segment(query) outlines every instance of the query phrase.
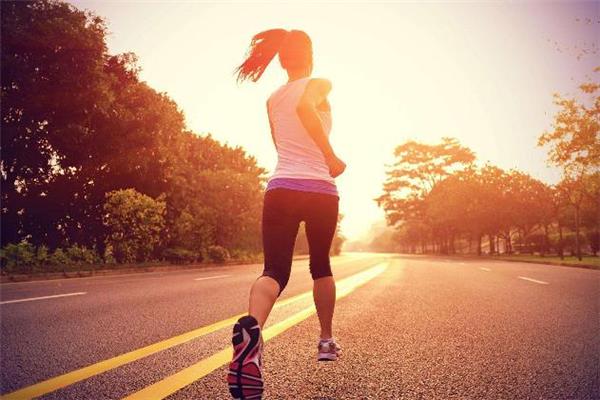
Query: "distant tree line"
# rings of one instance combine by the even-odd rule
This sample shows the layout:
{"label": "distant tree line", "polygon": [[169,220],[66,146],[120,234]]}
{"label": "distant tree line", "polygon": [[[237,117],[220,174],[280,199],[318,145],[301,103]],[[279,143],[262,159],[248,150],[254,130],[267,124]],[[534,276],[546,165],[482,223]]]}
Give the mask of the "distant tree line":
{"label": "distant tree line", "polygon": [[165,93],[159,93],[140,80],[136,57],[133,53],[113,55],[107,53],[105,21],[89,11],[82,11],[63,1],[41,0],[32,2],[8,1],[2,3],[1,22],[2,47],[1,66],[2,125],[0,174],[2,179],[1,204],[1,237],[3,266],[64,269],[65,265],[97,262],[134,263],[163,259],[175,262],[223,261],[232,256],[238,259],[261,251],[260,221],[265,170],[241,148],[221,144],[209,135],[201,136],[187,129],[182,111]]}
{"label": "distant tree line", "polygon": [[[295,244],[294,254],[300,255],[304,255],[309,254],[310,250],[305,228],[305,223],[301,221]],[[330,253],[332,255],[339,255],[346,240],[340,229],[340,224],[343,219],[343,215],[341,213],[338,218],[338,222],[335,234],[331,244]]]}
{"label": "distant tree line", "polygon": [[458,252],[481,252],[484,245],[489,253],[538,252],[542,254],[553,252],[562,256],[567,248],[581,259],[583,248],[596,256],[600,246],[600,101],[598,83],[587,83],[580,86],[582,95],[587,101],[555,95],[555,103],[559,108],[551,131],[545,132],[539,137],[539,146],[549,146],[549,161],[562,169],[562,180],[556,185],[548,185],[519,170],[505,171],[493,165],[476,166],[474,153],[453,138],[444,138],[440,144],[432,145],[409,141],[395,148],[395,162],[388,170],[382,193],[376,200],[385,211],[388,224],[396,228],[392,243],[395,250],[407,252],[452,254]]}

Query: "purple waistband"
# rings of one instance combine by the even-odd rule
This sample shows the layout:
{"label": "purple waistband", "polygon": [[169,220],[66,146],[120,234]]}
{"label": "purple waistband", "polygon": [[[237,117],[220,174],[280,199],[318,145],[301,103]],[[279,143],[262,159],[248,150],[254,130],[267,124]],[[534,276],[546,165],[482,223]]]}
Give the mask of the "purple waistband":
{"label": "purple waistband", "polygon": [[319,193],[337,196],[339,197],[336,185],[330,182],[316,179],[281,178],[274,178],[269,181],[267,185],[266,191],[277,188],[282,188],[294,190]]}

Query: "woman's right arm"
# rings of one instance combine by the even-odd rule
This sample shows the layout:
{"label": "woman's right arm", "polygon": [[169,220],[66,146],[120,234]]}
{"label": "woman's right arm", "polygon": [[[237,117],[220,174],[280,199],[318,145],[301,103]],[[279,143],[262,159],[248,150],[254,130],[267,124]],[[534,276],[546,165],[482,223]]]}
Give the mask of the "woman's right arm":
{"label": "woman's right arm", "polygon": [[277,151],[277,144],[275,139],[274,130],[271,118],[270,108],[269,106],[269,102],[268,99],[266,104],[267,106],[267,113],[269,124],[271,134],[273,143]]}
{"label": "woman's right arm", "polygon": [[330,175],[335,178],[345,171],[346,164],[336,156],[323,129],[317,110],[318,106],[327,99],[327,96],[331,89],[331,83],[325,79],[311,79],[308,84],[297,106],[296,110],[301,122],[309,134],[320,149],[324,156],[329,169]]}

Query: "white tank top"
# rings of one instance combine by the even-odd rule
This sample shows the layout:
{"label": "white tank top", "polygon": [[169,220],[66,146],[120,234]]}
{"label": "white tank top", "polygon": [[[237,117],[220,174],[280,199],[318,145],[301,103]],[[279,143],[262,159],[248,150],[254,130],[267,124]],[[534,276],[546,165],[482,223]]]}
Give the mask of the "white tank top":
{"label": "white tank top", "polygon": [[[304,92],[307,85],[311,78],[306,77],[285,84],[272,93],[268,100],[269,116],[273,130],[278,156],[276,168],[269,181],[276,178],[314,179],[335,183],[335,179],[331,177],[322,152],[302,124],[296,110],[299,101]],[[331,128],[331,115],[329,111],[318,111],[325,134],[329,136]]]}

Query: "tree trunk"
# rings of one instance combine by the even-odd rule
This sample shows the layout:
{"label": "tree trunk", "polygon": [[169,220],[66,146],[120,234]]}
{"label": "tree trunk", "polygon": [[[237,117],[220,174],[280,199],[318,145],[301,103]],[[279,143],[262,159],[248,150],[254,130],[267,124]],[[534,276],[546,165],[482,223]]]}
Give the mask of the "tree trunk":
{"label": "tree trunk", "polygon": [[482,235],[478,235],[477,248],[477,255],[480,256],[481,256],[482,250]]}
{"label": "tree trunk", "polygon": [[490,255],[494,255],[495,253],[494,240],[494,236],[491,234],[489,234],[489,253]]}
{"label": "tree trunk", "polygon": [[581,247],[579,235],[580,233],[580,205],[576,206],[576,219],[575,223],[576,227],[576,254],[579,261],[583,260],[582,259],[581,252]]}
{"label": "tree trunk", "polygon": [[546,255],[545,254],[547,250],[549,241],[548,236],[548,225],[546,224],[544,224],[544,240],[542,245],[541,254],[542,257]]}
{"label": "tree trunk", "polygon": [[506,251],[508,255],[512,254],[512,250],[511,235],[510,230],[508,230],[505,237],[506,243]]}
{"label": "tree trunk", "polygon": [[[599,196],[596,203],[597,207],[597,217],[596,232],[598,244],[600,245],[600,196]],[[596,256],[596,250],[594,253],[594,256]],[[595,248],[598,249],[598,247]]]}
{"label": "tree trunk", "polygon": [[564,259],[563,242],[563,237],[562,226],[559,221],[558,223],[559,237],[558,250],[561,261],[562,260]]}

